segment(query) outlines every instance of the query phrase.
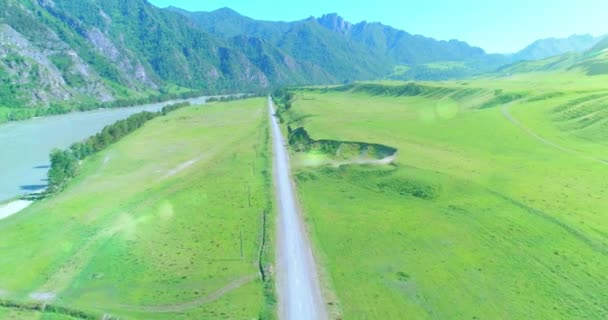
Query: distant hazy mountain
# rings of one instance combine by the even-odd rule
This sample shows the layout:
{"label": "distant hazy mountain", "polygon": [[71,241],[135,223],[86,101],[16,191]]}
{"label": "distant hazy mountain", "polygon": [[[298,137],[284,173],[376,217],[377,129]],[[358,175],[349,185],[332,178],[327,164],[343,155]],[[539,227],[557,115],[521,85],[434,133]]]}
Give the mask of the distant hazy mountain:
{"label": "distant hazy mountain", "polygon": [[605,50],[608,49],[608,36],[604,36],[600,41],[593,46],[594,47],[589,51],[594,53],[596,52],[600,52]]}
{"label": "distant hazy mountain", "polygon": [[566,71],[583,73],[590,76],[597,75],[604,75],[608,74],[608,38],[604,37],[602,40],[596,41],[591,48],[583,52],[568,52],[560,55],[556,55],[542,60],[526,61],[521,61],[501,67],[497,72],[506,75],[517,73],[557,71]]}
{"label": "distant hazy mountain", "polygon": [[257,20],[244,16],[229,8],[224,8],[209,12],[192,12],[176,7],[169,7],[164,10],[172,11],[183,15],[190,19],[194,24],[204,31],[225,39],[241,35],[246,35],[252,37],[258,37],[274,43],[286,32],[291,28],[291,23],[285,22],[265,21]]}
{"label": "distant hazy mountain", "polygon": [[538,60],[560,55],[567,53],[581,53],[590,49],[600,41],[604,37],[594,37],[589,34],[584,35],[573,35],[567,38],[550,38],[538,40],[514,55],[514,60]]}
{"label": "distant hazy mountain", "polygon": [[335,13],[321,16],[317,21],[327,29],[343,36],[348,39],[362,44],[373,52],[402,64],[416,64],[441,61],[464,61],[484,57],[485,53],[483,49],[471,46],[464,42],[455,40],[441,41],[418,35],[412,35],[404,31],[378,23],[369,23],[364,21],[356,24],[351,24]]}

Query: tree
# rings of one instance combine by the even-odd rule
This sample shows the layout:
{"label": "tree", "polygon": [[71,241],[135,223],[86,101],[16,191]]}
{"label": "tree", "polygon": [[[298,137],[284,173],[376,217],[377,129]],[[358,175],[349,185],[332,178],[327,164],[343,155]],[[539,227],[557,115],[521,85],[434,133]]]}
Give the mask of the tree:
{"label": "tree", "polygon": [[51,153],[50,157],[51,165],[48,175],[49,181],[49,186],[51,189],[55,189],[59,188],[69,179],[76,175],[77,164],[77,160],[73,154],[70,150],[64,150],[54,149]]}

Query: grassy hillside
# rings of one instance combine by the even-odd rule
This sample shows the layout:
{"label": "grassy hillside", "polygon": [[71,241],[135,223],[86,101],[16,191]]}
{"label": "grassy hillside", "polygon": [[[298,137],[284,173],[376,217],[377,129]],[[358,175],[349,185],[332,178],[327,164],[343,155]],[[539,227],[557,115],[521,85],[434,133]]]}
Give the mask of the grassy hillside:
{"label": "grassy hillside", "polygon": [[603,127],[608,121],[602,106],[608,93],[603,85],[607,78],[574,76],[570,74],[530,74],[516,77],[414,85],[394,83],[354,85],[342,88],[296,90],[292,106],[283,116],[291,128],[304,127],[312,139],[374,143],[396,148],[398,152],[393,164],[360,164],[363,154],[354,157],[350,165],[337,154],[321,154],[337,161],[318,161],[319,150],[293,156],[298,187],[308,226],[326,276],[328,290],[335,292],[336,299],[329,298],[346,319],[401,319],[463,319],[501,318],[518,319],[605,319],[608,315],[607,300],[608,238],[607,199],[608,185],[603,177],[608,170]]}
{"label": "grassy hillside", "polygon": [[[51,198],[36,203],[21,213],[0,222],[0,243],[3,258],[0,267],[0,299],[23,304],[38,302],[79,310],[99,317],[107,313],[126,319],[252,318],[272,314],[272,295],[260,278],[260,269],[273,254],[262,250],[263,220],[269,209],[269,171],[267,117],[264,98],[184,108],[152,121],[102,152],[86,160],[80,168],[81,174],[71,181],[63,192]],[[0,315],[17,315],[26,311],[0,309]]]}

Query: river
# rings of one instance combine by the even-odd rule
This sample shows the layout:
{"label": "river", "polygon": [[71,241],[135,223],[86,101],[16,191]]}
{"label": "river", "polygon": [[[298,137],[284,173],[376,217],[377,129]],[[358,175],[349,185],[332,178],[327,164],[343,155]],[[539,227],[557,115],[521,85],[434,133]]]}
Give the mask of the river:
{"label": "river", "polygon": [[185,101],[195,104],[205,103],[206,97],[172,101],[124,108],[102,109],[84,112],[75,112],[62,115],[43,117],[22,121],[0,124],[0,202],[44,188],[47,183],[46,179],[49,163],[49,152],[55,148],[67,148],[73,143],[84,139],[100,131],[106,126],[136,113],[144,111],[159,111],[164,105]]}

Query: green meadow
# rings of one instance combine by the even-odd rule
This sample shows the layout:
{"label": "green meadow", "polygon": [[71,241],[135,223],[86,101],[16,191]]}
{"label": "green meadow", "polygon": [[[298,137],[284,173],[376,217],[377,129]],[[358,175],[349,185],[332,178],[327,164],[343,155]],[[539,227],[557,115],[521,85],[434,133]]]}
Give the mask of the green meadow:
{"label": "green meadow", "polygon": [[[148,122],[145,126],[82,163],[77,177],[71,180],[64,191],[52,197],[38,202],[20,213],[0,222],[0,246],[2,254],[0,266],[0,300],[26,305],[38,302],[80,311],[98,318],[109,315],[126,319],[193,319],[216,318],[249,319],[272,314],[272,291],[262,278],[260,269],[270,262],[273,230],[270,221],[270,163],[266,100],[259,98],[184,108]],[[0,318],[73,319],[68,316],[47,311],[42,313],[13,308],[0,308]]]}
{"label": "green meadow", "polygon": [[[288,109],[280,113],[292,147],[292,165],[305,220],[314,248],[329,310],[335,319],[608,319],[608,183],[605,177],[608,172],[608,77],[554,72],[442,82],[407,83],[395,81],[359,83],[344,86],[295,88]],[[123,319],[247,319],[276,317],[272,278],[274,221],[272,211],[271,159],[266,100],[259,98],[187,107],[149,121],[144,126],[79,164],[79,174],[59,193],[32,205],[22,212],[0,222],[0,319],[28,319],[61,320],[117,317]]]}
{"label": "green meadow", "polygon": [[281,115],[292,130],[302,126],[313,140],[380,144],[398,149],[396,159],[390,164],[347,163],[338,153],[295,152],[292,158],[299,195],[325,284],[326,294],[333,313],[346,319],[605,319],[608,315],[608,190],[608,151],[606,147],[608,123],[606,77],[589,77],[572,73],[538,73],[499,78],[484,78],[462,81],[409,84],[397,82],[362,83],[341,87],[292,89],[295,96],[289,109]]}

